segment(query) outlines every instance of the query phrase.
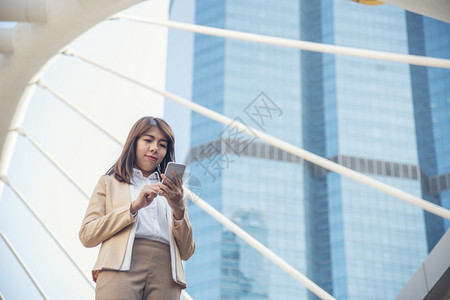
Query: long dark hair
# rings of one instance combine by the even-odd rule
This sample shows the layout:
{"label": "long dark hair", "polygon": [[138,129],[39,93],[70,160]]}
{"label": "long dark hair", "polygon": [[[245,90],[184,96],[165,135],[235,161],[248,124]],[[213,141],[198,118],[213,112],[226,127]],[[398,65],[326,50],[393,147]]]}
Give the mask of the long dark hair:
{"label": "long dark hair", "polygon": [[162,163],[161,161],[159,172],[164,173],[168,163],[175,160],[175,156],[174,145],[175,141],[173,132],[169,125],[163,119],[151,117],[143,117],[135,123],[130,131],[120,156],[115,164],[107,171],[106,175],[114,175],[117,180],[131,184],[131,177],[133,173],[133,167],[135,167],[136,155],[137,140],[152,127],[157,127],[163,134],[167,140],[167,151]]}

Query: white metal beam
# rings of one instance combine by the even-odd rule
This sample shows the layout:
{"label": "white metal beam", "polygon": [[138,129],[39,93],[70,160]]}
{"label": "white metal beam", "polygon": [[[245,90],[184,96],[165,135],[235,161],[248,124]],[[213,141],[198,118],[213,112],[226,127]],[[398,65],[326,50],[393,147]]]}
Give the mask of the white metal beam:
{"label": "white metal beam", "polygon": [[96,122],[80,109],[78,108],[62,95],[52,88],[47,85],[44,80],[41,79],[37,82],[38,86],[39,86],[48,91],[72,110],[80,116],[87,121],[93,126],[99,130],[105,135],[107,136],[117,144],[121,146],[123,146],[123,145],[120,141],[120,140],[110,133],[100,125]]}
{"label": "white metal beam", "polygon": [[41,296],[45,299],[48,299],[40,286],[35,278],[27,267],[24,262],[21,258],[18,253],[14,248],[5,235],[0,231],[0,236],[3,240],[12,253],[16,258],[19,263],[38,291]]}
{"label": "white metal beam", "polygon": [[171,28],[189,31],[202,34],[221,37],[261,43],[317,52],[345,55],[366,58],[418,65],[431,67],[446,68],[450,69],[450,60],[423,56],[396,53],[348,47],[319,43],[270,36],[223,29],[205,26],[189,24],[180,22],[160,20],[129,15],[119,14],[109,18],[112,20],[120,19],[133,21],[156,25],[165,26]]}
{"label": "white metal beam", "polygon": [[68,180],[73,184],[81,194],[85,196],[86,199],[89,199],[89,195],[71,178],[57,162],[53,160],[47,152],[38,144],[36,140],[27,135],[25,131],[21,128],[16,128],[15,131],[17,132],[28,140],[40,153],[58,169],[66,178]]}

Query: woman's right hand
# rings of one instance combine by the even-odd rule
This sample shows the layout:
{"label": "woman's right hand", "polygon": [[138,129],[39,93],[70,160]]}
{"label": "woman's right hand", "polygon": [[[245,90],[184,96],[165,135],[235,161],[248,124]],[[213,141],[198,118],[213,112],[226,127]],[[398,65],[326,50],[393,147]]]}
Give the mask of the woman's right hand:
{"label": "woman's right hand", "polygon": [[151,204],[153,200],[158,194],[160,191],[159,187],[156,185],[145,185],[142,189],[137,199],[132,202],[130,207],[130,211],[133,215],[134,214],[139,210]]}

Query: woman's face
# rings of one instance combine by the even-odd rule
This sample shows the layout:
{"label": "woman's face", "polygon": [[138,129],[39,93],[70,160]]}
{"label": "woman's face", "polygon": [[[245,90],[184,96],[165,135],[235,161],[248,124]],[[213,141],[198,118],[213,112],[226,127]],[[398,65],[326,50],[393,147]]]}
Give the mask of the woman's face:
{"label": "woman's face", "polygon": [[136,150],[136,167],[142,172],[145,177],[147,177],[154,172],[157,167],[163,160],[166,154],[167,150],[168,142],[166,138],[160,130],[156,127],[151,127],[148,131],[138,138]]}

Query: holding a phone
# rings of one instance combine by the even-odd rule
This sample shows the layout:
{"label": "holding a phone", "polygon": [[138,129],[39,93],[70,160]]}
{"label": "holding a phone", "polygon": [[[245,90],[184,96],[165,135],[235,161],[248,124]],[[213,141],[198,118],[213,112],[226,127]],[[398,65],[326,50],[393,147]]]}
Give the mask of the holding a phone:
{"label": "holding a phone", "polygon": [[[185,167],[170,162],[175,160],[174,137],[172,129],[163,119],[146,116],[138,120],[131,129],[119,157],[114,165],[99,180],[92,194],[79,234],[80,239],[84,246],[92,248],[101,244],[98,257],[92,272],[93,279],[96,283],[95,299],[117,299],[117,295],[121,295],[121,299],[135,299],[137,294],[146,299],[180,299],[182,289],[187,287],[182,261],[190,258],[195,250],[192,229],[185,204],[182,178]],[[168,171],[161,175],[161,170]]]}
{"label": "holding a phone", "polygon": [[[160,188],[162,195],[168,199],[168,205],[172,208],[175,219],[179,220],[183,217],[185,208],[183,193],[182,183],[182,179],[186,166],[186,165],[178,163],[173,162],[169,162],[166,168],[162,183],[158,184]],[[181,182],[176,182],[173,172],[176,174],[180,181]],[[177,201],[169,200],[171,199],[178,199]]]}
{"label": "holding a phone", "polygon": [[[175,171],[176,174],[180,180],[182,180],[186,167],[186,165],[181,163],[169,162],[165,171],[164,175],[172,181],[175,182],[175,179],[172,173],[172,171]],[[167,185],[168,184],[164,182],[164,180],[163,179],[163,183]]]}

